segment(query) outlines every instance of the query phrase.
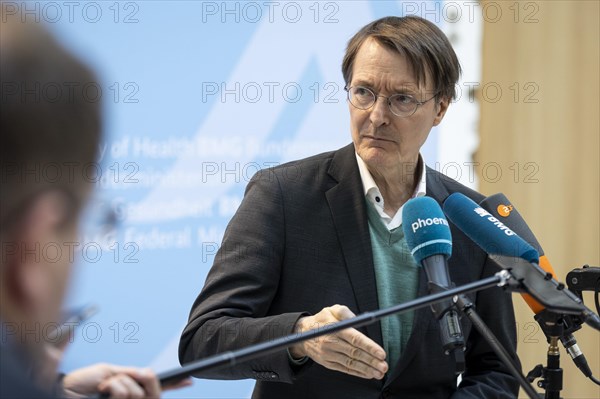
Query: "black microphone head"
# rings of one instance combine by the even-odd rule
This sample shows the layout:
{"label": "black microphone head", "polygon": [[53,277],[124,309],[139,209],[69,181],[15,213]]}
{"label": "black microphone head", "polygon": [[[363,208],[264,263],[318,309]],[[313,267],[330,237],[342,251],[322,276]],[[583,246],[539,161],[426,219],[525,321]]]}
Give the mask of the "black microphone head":
{"label": "black microphone head", "polygon": [[505,195],[501,193],[497,193],[486,198],[479,203],[480,206],[489,212],[500,221],[533,247],[539,253],[539,257],[544,255],[543,250],[537,239],[516,208]]}

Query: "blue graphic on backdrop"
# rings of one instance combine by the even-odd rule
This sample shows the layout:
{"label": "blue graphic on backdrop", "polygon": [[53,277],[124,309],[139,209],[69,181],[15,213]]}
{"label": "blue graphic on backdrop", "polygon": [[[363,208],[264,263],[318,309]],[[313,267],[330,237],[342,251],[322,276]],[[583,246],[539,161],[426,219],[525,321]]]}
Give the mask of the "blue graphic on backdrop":
{"label": "blue graphic on backdrop", "polygon": [[[107,140],[101,147],[101,172],[95,205],[91,207],[78,252],[79,264],[68,301],[70,305],[97,303],[101,312],[75,330],[75,337],[63,365],[64,371],[101,361],[151,367],[158,372],[178,366],[177,344],[191,305],[203,284],[227,224],[240,203],[247,182],[258,169],[341,147],[350,142],[347,106],[340,66],[347,40],[365,23],[386,15],[400,15],[402,2],[195,2],[142,1],[65,3],[28,2],[32,13],[38,13],[69,47],[90,63],[99,72],[102,101],[105,106]],[[238,398],[250,396],[254,381],[218,381],[196,380],[193,388],[165,394],[169,397]],[[119,223],[116,228],[91,225],[103,208],[112,209]],[[431,137],[424,150],[425,159],[435,162],[435,137]]]}

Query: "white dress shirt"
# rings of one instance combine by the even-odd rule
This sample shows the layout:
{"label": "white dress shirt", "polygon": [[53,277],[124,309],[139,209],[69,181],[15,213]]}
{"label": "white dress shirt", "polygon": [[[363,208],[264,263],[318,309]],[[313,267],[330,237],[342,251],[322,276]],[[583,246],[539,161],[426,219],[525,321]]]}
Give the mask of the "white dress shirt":
{"label": "white dress shirt", "polygon": [[[382,220],[389,230],[392,230],[402,225],[402,214],[403,206],[399,209],[393,217],[391,217],[384,212],[384,199],[367,166],[360,156],[356,154],[357,161],[360,174],[366,199],[372,203],[377,211]],[[426,169],[423,157],[419,153],[419,161],[422,166],[420,179],[411,197],[414,198],[425,196],[426,192]]]}

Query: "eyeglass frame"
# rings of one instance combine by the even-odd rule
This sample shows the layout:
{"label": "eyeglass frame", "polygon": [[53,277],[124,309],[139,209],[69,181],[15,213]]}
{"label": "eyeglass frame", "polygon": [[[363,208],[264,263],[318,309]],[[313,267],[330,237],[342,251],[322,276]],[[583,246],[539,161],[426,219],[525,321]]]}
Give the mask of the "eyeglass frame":
{"label": "eyeglass frame", "polygon": [[[415,114],[418,109],[418,107],[428,102],[436,97],[440,92],[436,92],[432,97],[428,99],[423,101],[419,101],[414,97],[412,95],[399,93],[392,94],[391,96],[384,96],[377,93],[373,90],[365,86],[360,85],[347,87],[347,85],[343,88],[347,93],[347,101],[353,106],[358,109],[362,110],[366,110],[372,108],[380,97],[385,98],[387,101],[388,107],[391,113],[397,117],[403,118],[405,117],[409,117]],[[395,113],[392,109],[390,98],[399,95],[403,95],[412,99],[416,105],[412,113],[405,115],[399,115]],[[353,88],[361,88],[366,90],[373,94],[374,99],[371,105],[365,108],[361,108],[354,104],[350,99],[350,90]]]}

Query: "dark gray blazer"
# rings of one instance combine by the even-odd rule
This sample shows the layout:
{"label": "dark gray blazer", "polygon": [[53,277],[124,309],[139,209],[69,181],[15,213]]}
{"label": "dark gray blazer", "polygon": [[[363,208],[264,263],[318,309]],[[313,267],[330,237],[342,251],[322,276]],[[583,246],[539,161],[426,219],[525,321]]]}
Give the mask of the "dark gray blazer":
{"label": "dark gray blazer", "polygon": [[[379,308],[364,194],[354,151],[351,144],[337,151],[322,154],[259,172],[248,184],[243,202],[226,229],[223,242],[201,292],[193,305],[188,324],[182,334],[179,350],[181,364],[221,352],[244,347],[291,333],[295,322],[302,314],[319,312],[323,307],[339,304],[346,305],[356,314]],[[466,320],[462,320],[467,346],[466,356],[467,366],[460,389],[456,388],[453,360],[442,353],[438,325],[428,308],[416,311],[413,330],[405,351],[391,373],[383,381],[362,379],[327,369],[311,361],[300,367],[291,366],[286,351],[211,373],[201,374],[201,378],[230,379],[252,378],[258,380],[252,396],[258,398],[404,398],[516,398],[519,386],[490,348]],[[515,322],[510,294],[497,287],[471,296],[480,315],[516,360],[516,341]],[[449,261],[450,276],[457,286],[498,272],[485,253],[451,224],[454,252]],[[460,192],[479,202],[484,196],[429,168],[427,172],[427,194],[441,203],[451,193]],[[382,346],[381,328],[379,322],[360,330]],[[427,293],[425,273],[421,270],[419,296]]]}

